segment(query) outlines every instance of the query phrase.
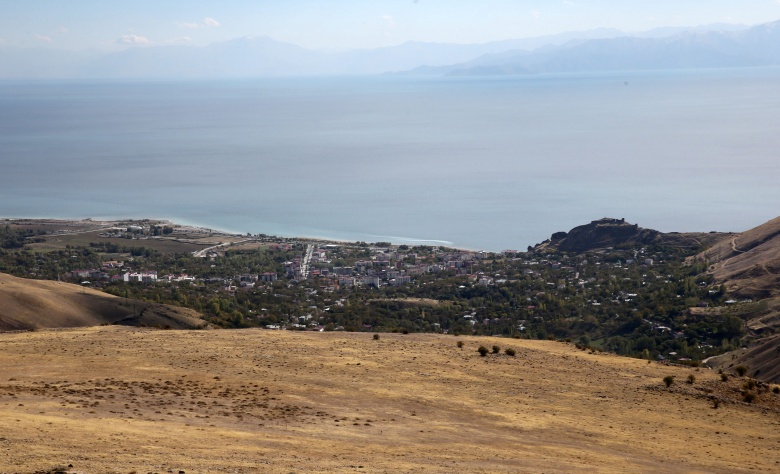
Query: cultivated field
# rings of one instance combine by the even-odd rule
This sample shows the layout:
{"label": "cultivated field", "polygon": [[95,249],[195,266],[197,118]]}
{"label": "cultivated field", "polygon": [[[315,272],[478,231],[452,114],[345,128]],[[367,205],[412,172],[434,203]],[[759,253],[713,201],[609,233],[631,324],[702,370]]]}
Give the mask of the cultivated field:
{"label": "cultivated field", "polygon": [[[722,383],[717,374],[578,350],[572,345],[556,342],[426,335],[381,334],[379,341],[364,333],[306,333],[241,330],[172,331],[108,326],[93,328],[0,334],[0,472],[37,472],[60,467],[71,472],[469,472],[703,472],[776,471],[780,468],[778,395],[766,392],[751,406],[732,397],[738,380]],[[481,344],[515,348],[516,357],[495,353],[481,358],[475,349]],[[724,400],[716,410],[704,392],[712,389]],[[676,375],[672,392],[663,387],[662,377]],[[683,382],[691,372],[697,377],[693,386]]]}

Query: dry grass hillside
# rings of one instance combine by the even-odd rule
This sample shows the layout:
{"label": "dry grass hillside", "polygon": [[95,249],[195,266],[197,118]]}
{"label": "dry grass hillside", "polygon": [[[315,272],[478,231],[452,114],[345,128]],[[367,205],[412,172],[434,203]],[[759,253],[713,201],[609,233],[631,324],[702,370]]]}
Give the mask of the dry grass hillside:
{"label": "dry grass hillside", "polygon": [[780,364],[777,363],[780,358],[780,335],[774,335],[762,339],[749,348],[741,349],[725,354],[710,360],[708,363],[711,367],[720,368],[727,370],[733,370],[734,367],[743,366],[747,369],[748,374],[762,380],[774,383],[780,383]]}
{"label": "dry grass hillside", "polygon": [[[702,260],[706,260],[712,263],[710,270],[713,274],[717,284],[724,284],[731,295],[740,299],[753,299],[753,303],[741,303],[730,308],[715,308],[711,310],[720,312],[725,311],[735,313],[741,317],[752,334],[756,335],[771,334],[780,329],[780,217],[742,233],[733,235],[721,240],[695,258]],[[718,367],[731,367],[741,365],[747,367],[750,373],[763,380],[780,383],[780,337],[769,337],[758,341],[746,350],[738,350],[724,355],[712,361],[710,365]]]}
{"label": "dry grass hillside", "polygon": [[[745,380],[734,377],[723,383],[716,373],[582,351],[567,343],[433,335],[382,334],[378,340],[365,333],[312,333],[251,330],[171,331],[112,326],[81,329],[0,334],[0,472],[40,472],[57,468],[74,473],[109,472],[236,472],[425,472],[442,473],[465,472],[768,472],[780,470],[780,395],[763,390],[752,404],[742,403],[739,390]],[[514,358],[502,352],[481,357],[476,351],[479,345],[515,348]],[[669,390],[661,380],[670,375],[677,378]],[[689,375],[696,376],[693,385],[684,382]],[[721,401],[715,410],[711,396]]]}
{"label": "dry grass hillside", "polygon": [[187,309],[124,299],[98,291],[76,285],[60,282],[23,279],[0,273],[0,331],[94,326],[105,324],[144,325],[177,328],[195,328],[205,324],[197,312]]}
{"label": "dry grass hillside", "polygon": [[780,216],[762,225],[742,233],[730,236],[713,245],[709,249],[697,256],[698,259],[705,259],[713,264],[711,269],[718,283],[725,283],[729,291],[739,297],[757,299],[780,296]]}

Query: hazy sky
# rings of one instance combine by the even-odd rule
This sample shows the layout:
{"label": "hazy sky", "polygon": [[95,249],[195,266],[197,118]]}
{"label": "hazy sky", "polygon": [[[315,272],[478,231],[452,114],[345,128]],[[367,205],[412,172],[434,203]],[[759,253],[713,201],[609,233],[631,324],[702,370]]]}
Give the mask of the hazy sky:
{"label": "hazy sky", "polygon": [[246,36],[266,36],[315,49],[366,48],[393,45],[409,41],[425,41],[471,43],[551,34],[567,31],[609,27],[630,31],[641,31],[660,26],[693,26],[712,23],[756,24],[780,19],[780,0],[124,0],[0,0],[0,46],[45,46],[66,49],[116,49],[136,45],[188,44],[201,45]]}

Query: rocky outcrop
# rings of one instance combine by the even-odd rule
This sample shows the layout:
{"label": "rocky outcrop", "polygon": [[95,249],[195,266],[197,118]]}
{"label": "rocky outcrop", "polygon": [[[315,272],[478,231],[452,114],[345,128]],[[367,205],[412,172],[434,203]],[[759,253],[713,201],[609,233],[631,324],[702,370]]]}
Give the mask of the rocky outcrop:
{"label": "rocky outcrop", "polygon": [[575,228],[568,232],[558,232],[554,234],[546,245],[547,248],[567,252],[581,252],[601,248],[628,245],[646,245],[656,241],[662,236],[660,232],[650,229],[644,229],[635,224],[626,223],[625,219],[603,218]]}

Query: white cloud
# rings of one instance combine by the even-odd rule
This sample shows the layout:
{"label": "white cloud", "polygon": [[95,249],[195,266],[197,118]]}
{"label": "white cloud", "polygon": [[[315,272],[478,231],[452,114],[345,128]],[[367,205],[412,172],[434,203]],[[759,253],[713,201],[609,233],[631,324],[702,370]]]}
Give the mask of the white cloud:
{"label": "white cloud", "polygon": [[[564,0],[564,2],[563,3],[567,5],[575,5],[575,2],[574,2],[570,0]],[[779,1],[780,1],[780,0],[777,0]]]}
{"label": "white cloud", "polygon": [[535,18],[539,18],[541,17],[541,13],[540,11],[535,9],[531,11],[531,15]]}
{"label": "white cloud", "polygon": [[177,22],[177,25],[184,28],[191,29],[207,28],[212,27],[217,27],[221,26],[220,22],[210,17],[206,17],[200,22]]}
{"label": "white cloud", "polygon": [[151,44],[151,41],[146,37],[133,34],[127,34],[129,35],[124,35],[116,40],[115,43],[119,44],[138,45],[146,45]]}
{"label": "white cloud", "polygon": [[383,15],[381,19],[385,22],[386,26],[392,28],[396,26],[395,20],[394,20],[393,16],[389,15]]}
{"label": "white cloud", "polygon": [[53,41],[51,37],[46,35],[37,34],[35,38],[36,38],[36,40],[47,43],[52,43]]}

